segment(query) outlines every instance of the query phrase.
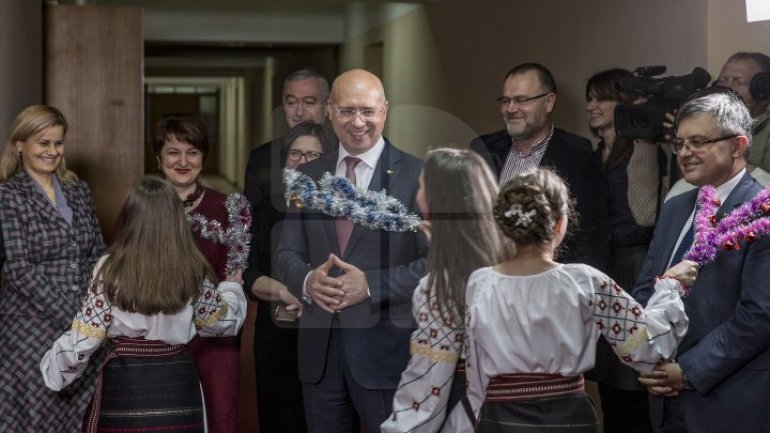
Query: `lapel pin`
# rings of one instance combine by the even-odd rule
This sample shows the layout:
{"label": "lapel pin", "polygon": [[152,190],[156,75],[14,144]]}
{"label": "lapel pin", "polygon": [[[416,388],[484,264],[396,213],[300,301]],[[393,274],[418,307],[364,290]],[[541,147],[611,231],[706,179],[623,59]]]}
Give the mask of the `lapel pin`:
{"label": "lapel pin", "polygon": [[387,169],[386,172],[386,174],[391,175],[395,173],[395,171],[391,169]]}

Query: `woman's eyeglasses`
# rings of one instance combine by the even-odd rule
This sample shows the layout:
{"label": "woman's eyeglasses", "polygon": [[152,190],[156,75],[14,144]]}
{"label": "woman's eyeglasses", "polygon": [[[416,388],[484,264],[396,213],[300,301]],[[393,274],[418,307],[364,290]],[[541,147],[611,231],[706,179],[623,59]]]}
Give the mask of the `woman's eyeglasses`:
{"label": "woman's eyeglasses", "polygon": [[310,151],[304,152],[299,150],[293,149],[288,151],[288,159],[294,161],[298,161],[304,157],[306,162],[312,161],[322,156],[321,152]]}

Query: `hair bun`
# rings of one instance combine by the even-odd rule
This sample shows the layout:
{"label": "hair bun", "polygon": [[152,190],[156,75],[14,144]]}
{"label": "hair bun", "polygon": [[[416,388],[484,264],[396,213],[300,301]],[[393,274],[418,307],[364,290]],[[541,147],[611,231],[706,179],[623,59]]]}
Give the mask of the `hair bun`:
{"label": "hair bun", "polygon": [[559,176],[547,169],[535,169],[517,175],[504,184],[498,196],[493,214],[502,232],[518,245],[543,245],[552,241],[555,237],[555,226],[558,219],[569,212],[568,202],[569,198],[566,186]]}

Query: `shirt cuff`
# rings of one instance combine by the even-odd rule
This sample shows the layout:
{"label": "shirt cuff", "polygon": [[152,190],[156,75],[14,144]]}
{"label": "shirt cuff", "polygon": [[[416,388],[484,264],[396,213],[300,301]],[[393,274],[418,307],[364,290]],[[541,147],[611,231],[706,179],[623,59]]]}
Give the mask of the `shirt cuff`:
{"label": "shirt cuff", "polygon": [[310,271],[306,276],[303,281],[302,289],[302,293],[301,297],[302,301],[310,305],[312,304],[312,299],[308,294],[306,290],[306,284],[308,279],[310,275],[313,271]]}

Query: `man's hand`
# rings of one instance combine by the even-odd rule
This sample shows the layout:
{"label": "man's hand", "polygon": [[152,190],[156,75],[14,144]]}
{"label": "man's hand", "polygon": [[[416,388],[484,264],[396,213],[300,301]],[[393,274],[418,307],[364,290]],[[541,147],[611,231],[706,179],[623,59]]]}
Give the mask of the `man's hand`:
{"label": "man's hand", "polygon": [[675,130],[676,116],[677,110],[675,109],[666,113],[662,125],[663,142],[672,142],[675,138]]}
{"label": "man's hand", "polygon": [[687,287],[692,287],[697,277],[700,266],[695,262],[684,260],[665,271],[663,278],[668,276],[677,279],[683,285]]}
{"label": "man's hand", "polygon": [[312,271],[306,282],[305,291],[318,306],[331,314],[340,309],[340,301],[346,293],[342,289],[342,280],[328,276],[328,272],[335,264],[335,257],[332,253],[326,262],[325,262]]}
{"label": "man's hand", "polygon": [[333,260],[334,266],[340,268],[343,274],[337,278],[342,283],[341,288],[344,295],[337,307],[338,311],[365,301],[369,298],[368,287],[368,283],[364,272],[352,265],[343,261],[333,253],[329,258]]}
{"label": "man's hand", "polygon": [[648,387],[648,391],[653,395],[659,396],[670,397],[678,396],[680,391],[682,391],[684,384],[681,367],[676,363],[671,362],[659,365],[655,370],[649,373],[642,374],[638,380],[642,384]]}

